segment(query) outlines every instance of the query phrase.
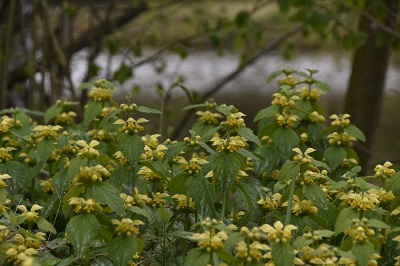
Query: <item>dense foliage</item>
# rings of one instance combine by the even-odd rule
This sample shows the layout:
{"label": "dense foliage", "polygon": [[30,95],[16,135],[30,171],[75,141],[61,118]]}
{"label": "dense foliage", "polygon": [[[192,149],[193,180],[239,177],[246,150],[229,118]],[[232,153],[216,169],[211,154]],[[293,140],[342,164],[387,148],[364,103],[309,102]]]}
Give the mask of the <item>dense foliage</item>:
{"label": "dense foliage", "polygon": [[[400,172],[395,172],[390,161],[376,167],[374,176],[359,177],[359,159],[352,147],[354,141],[366,141],[363,133],[351,123],[349,114],[331,115],[328,123],[318,102],[321,94],[330,90],[329,85],[314,78],[316,70],[304,72],[285,69],[270,74],[268,81],[279,77],[271,105],[260,111],[254,120],[259,122],[258,136],[246,126],[244,114],[231,105],[219,105],[212,101],[187,108],[197,108],[198,121],[182,141],[166,139],[156,132],[146,132],[146,114],[162,114],[158,110],[135,104],[129,95],[126,103],[119,105],[112,100],[113,83],[103,80],[81,86],[90,90],[82,122],[75,121],[74,103],[61,99],[43,114],[21,108],[1,110],[0,126],[0,265],[242,265],[399,265]],[[39,125],[33,118],[38,116],[45,122]]]}

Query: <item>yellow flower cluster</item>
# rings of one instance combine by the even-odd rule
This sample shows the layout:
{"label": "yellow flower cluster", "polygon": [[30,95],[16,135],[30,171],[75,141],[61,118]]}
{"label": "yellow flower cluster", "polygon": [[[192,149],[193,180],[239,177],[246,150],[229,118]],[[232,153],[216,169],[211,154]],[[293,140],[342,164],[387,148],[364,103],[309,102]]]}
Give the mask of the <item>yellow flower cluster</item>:
{"label": "yellow flower cluster", "polygon": [[288,75],[278,80],[277,81],[278,85],[286,85],[284,84],[291,86],[292,86],[299,82],[299,79],[291,75]]}
{"label": "yellow flower cluster", "polygon": [[244,127],[246,126],[243,118],[241,117],[246,116],[244,113],[240,112],[234,112],[236,113],[231,113],[226,117],[226,121],[221,122],[221,126],[228,130],[234,130],[240,127]]}
{"label": "yellow flower cluster", "polygon": [[321,95],[325,92],[320,89],[316,88],[311,89],[307,87],[303,86],[296,91],[300,96],[303,100],[304,99],[315,101],[318,101],[320,96]]}
{"label": "yellow flower cluster", "polygon": [[96,146],[101,143],[97,142],[99,141],[93,140],[88,144],[83,140],[79,140],[75,142],[78,146],[82,147],[82,148],[78,150],[78,157],[85,157],[89,159],[95,159],[99,157],[99,151],[93,148]]}
{"label": "yellow flower cluster", "polygon": [[176,207],[176,209],[179,211],[188,212],[186,213],[191,213],[195,212],[195,203],[192,198],[182,194],[176,194],[171,197],[172,198],[177,200]]}
{"label": "yellow flower cluster", "polygon": [[373,210],[374,210],[376,206],[380,203],[379,199],[379,195],[376,190],[369,189],[368,191],[359,193],[355,193],[352,190],[347,193],[343,193],[343,192],[338,195],[341,200],[343,200],[341,204],[342,205],[349,206],[355,208],[360,211]]}
{"label": "yellow flower cluster", "polygon": [[255,262],[259,262],[263,256],[262,251],[267,251],[271,249],[267,244],[263,244],[258,241],[254,241],[249,244],[244,241],[241,241],[236,244],[235,252],[236,250],[235,255],[236,257],[244,260],[245,262],[250,263]]}
{"label": "yellow flower cluster", "polygon": [[49,193],[56,194],[56,192],[53,186],[52,182],[52,178],[51,178],[47,180],[40,180],[39,183],[40,186],[42,191],[46,193]]}
{"label": "yellow flower cluster", "polygon": [[304,164],[309,164],[313,158],[309,154],[315,151],[315,149],[311,148],[307,148],[305,152],[303,153],[299,148],[295,148],[292,150],[298,154],[293,157],[294,162],[295,161],[297,161]]}
{"label": "yellow flower cluster", "polygon": [[113,225],[116,225],[116,227],[114,230],[114,231],[118,237],[124,237],[128,236],[128,237],[134,234],[138,234],[139,232],[139,230],[135,226],[144,224],[142,221],[138,220],[132,220],[128,218],[124,218],[120,221],[116,219],[112,219],[111,221]]}
{"label": "yellow flower cluster", "polygon": [[137,104],[133,103],[129,105],[124,103],[122,104],[120,104],[120,108],[127,112],[131,113],[137,110]]}
{"label": "yellow flower cluster", "polygon": [[158,147],[159,143],[158,138],[162,135],[158,134],[154,134],[150,135],[142,136],[141,138],[147,146],[151,149],[156,149]]}
{"label": "yellow flower cluster", "polygon": [[137,120],[133,119],[135,118],[130,117],[125,121],[121,119],[119,119],[113,124],[120,125],[121,125],[118,130],[121,132],[123,132],[126,134],[130,134],[130,135],[134,134],[138,134],[139,132],[144,130],[144,127],[140,124],[150,121],[144,118],[140,118]]}
{"label": "yellow flower cluster", "polygon": [[93,100],[95,101],[102,102],[110,101],[112,98],[112,93],[111,95],[112,90],[107,88],[95,87],[88,93],[88,97]]}
{"label": "yellow flower cluster", "polygon": [[163,177],[155,173],[149,168],[145,166],[142,166],[138,172],[138,174],[143,175],[143,180],[150,182],[154,182],[152,183],[158,182],[163,180]]}
{"label": "yellow flower cluster", "polygon": [[297,115],[291,114],[284,113],[280,114],[276,114],[275,120],[278,124],[278,125],[282,126],[293,127],[295,123],[299,120],[299,117]]}
{"label": "yellow flower cluster", "polygon": [[[300,200],[297,195],[294,195],[293,198],[292,208],[292,212],[295,216],[299,216],[303,214],[313,214],[317,213],[318,209],[317,208],[313,203],[312,201],[308,200]],[[281,205],[283,206],[288,206],[288,202],[286,202]]]}
{"label": "yellow flower cluster", "polygon": [[94,166],[87,166],[81,167],[79,172],[74,179],[74,182],[77,183],[90,184],[103,181],[103,179],[107,178],[111,175],[110,173],[104,166],[100,165],[96,165]]}
{"label": "yellow flower cluster", "polygon": [[77,115],[75,112],[71,111],[67,112],[63,112],[56,116],[54,122],[57,125],[68,125],[72,124],[74,119]]}
{"label": "yellow flower cluster", "polygon": [[391,177],[395,172],[395,170],[390,168],[393,164],[390,162],[387,161],[382,165],[379,164],[374,167],[375,176],[382,179],[386,179]]}
{"label": "yellow flower cluster", "polygon": [[100,206],[100,204],[96,202],[93,198],[86,200],[84,198],[78,197],[73,197],[69,199],[69,201],[68,205],[73,205],[75,206],[74,211],[76,213],[84,212],[89,213],[96,212],[100,212],[104,209]]}
{"label": "yellow flower cluster", "polygon": [[395,197],[394,193],[391,191],[386,191],[385,189],[381,188],[377,189],[370,189],[369,192],[375,194],[379,196],[378,199],[380,202],[380,206],[387,206],[391,204]]}
{"label": "yellow flower cluster", "polygon": [[292,231],[297,229],[297,227],[291,224],[284,226],[283,226],[282,222],[278,221],[275,221],[273,228],[271,225],[267,224],[263,224],[260,228],[261,231],[267,234],[268,234],[268,238],[271,243],[290,243],[290,241],[292,237]]}
{"label": "yellow flower cluster", "polygon": [[275,193],[272,197],[272,198],[267,195],[266,197],[261,199],[258,201],[257,202],[257,203],[262,206],[260,207],[264,210],[268,212],[275,210],[281,204],[280,200],[282,196],[281,194],[277,193]]}
{"label": "yellow flower cluster", "polygon": [[189,175],[194,175],[199,174],[202,168],[202,165],[208,163],[205,159],[197,158],[198,157],[193,157],[189,162],[184,158],[182,158],[177,162],[180,163],[180,168],[181,168],[183,172],[185,172]]}
{"label": "yellow flower cluster", "polygon": [[40,125],[33,128],[34,133],[35,132],[33,135],[34,140],[35,138],[36,143],[40,142],[41,140],[50,139],[54,139],[59,136],[59,133],[58,132],[62,127],[58,125],[54,126],[48,125]]}
{"label": "yellow flower cluster", "polygon": [[163,158],[164,154],[164,151],[167,150],[167,147],[161,144],[160,144],[153,148],[150,146],[147,145],[147,143],[144,147],[144,153],[141,154],[141,159],[144,161],[152,161],[158,158]]}
{"label": "yellow flower cluster", "polygon": [[76,155],[78,148],[74,140],[69,140],[66,145],[61,148],[59,153],[67,156],[72,156]]}
{"label": "yellow flower cluster", "polygon": [[247,139],[243,137],[238,135],[239,136],[232,136],[228,139],[223,139],[218,136],[213,137],[210,141],[214,142],[213,143],[212,146],[216,146],[216,150],[219,152],[227,151],[232,152],[236,151],[240,149],[248,147]]}
{"label": "yellow flower cluster", "polygon": [[301,99],[296,95],[291,96],[289,99],[284,95],[283,95],[280,93],[275,93],[272,95],[273,99],[271,103],[273,105],[278,105],[282,107],[292,107],[297,103],[295,102]]}
{"label": "yellow flower cluster", "polygon": [[361,220],[356,218],[352,220],[352,226],[351,226],[344,231],[344,234],[348,236],[352,239],[354,243],[364,243],[367,238],[375,235],[375,231],[372,229],[368,227],[368,219],[366,218],[362,218]]}
{"label": "yellow flower cluster", "polygon": [[309,184],[322,182],[322,183],[326,182],[328,172],[325,170],[319,171],[315,171],[307,170],[301,175],[302,179],[300,185],[302,186],[305,184]]}
{"label": "yellow flower cluster", "polygon": [[2,133],[4,134],[9,132],[12,127],[14,127],[18,128],[22,127],[22,125],[21,121],[17,120],[6,115],[5,115],[0,118],[1,119],[0,124],[0,134]]}
{"label": "yellow flower cluster", "polygon": [[346,126],[350,124],[350,116],[349,114],[345,114],[339,115],[334,114],[330,116],[330,119],[332,119],[331,126],[335,127],[339,127]]}
{"label": "yellow flower cluster", "polygon": [[213,125],[217,125],[218,123],[218,118],[222,118],[222,115],[218,113],[214,113],[207,110],[208,111],[198,111],[197,110],[196,115],[199,116],[198,121],[203,122],[207,124]]}
{"label": "yellow flower cluster", "polygon": [[150,199],[147,195],[143,195],[139,193],[138,189],[135,186],[132,196],[128,195],[124,193],[120,193],[120,197],[126,207],[135,206],[141,206],[147,202],[151,201],[150,200]]}
{"label": "yellow flower cluster", "polygon": [[107,117],[112,111],[116,110],[116,107],[112,106],[113,107],[103,107],[100,114],[101,117]]}
{"label": "yellow flower cluster", "polygon": [[312,123],[321,123],[325,121],[325,117],[317,112],[318,111],[313,111],[312,113],[308,114],[308,118],[311,122]]}
{"label": "yellow flower cluster", "polygon": [[5,253],[5,258],[8,262],[13,264],[14,265],[32,265],[34,260],[33,256],[37,254],[38,252],[33,248],[28,248],[24,245],[14,245],[10,247],[9,247]]}
{"label": "yellow flower cluster", "polygon": [[113,140],[113,135],[107,131],[103,129],[93,129],[87,132],[87,133],[89,137],[93,140],[102,141],[109,141]]}
{"label": "yellow flower cluster", "polygon": [[162,193],[158,192],[154,194],[150,197],[146,195],[140,195],[140,200],[145,204],[150,207],[154,208],[158,208],[164,205],[166,202],[167,201],[163,198],[166,198],[170,196],[166,193]]}
{"label": "yellow flower cluster", "polygon": [[336,132],[334,132],[330,134],[326,137],[329,139],[328,141],[330,145],[347,146],[351,147],[353,145],[352,141],[356,141],[357,139],[354,137],[345,132],[340,133]]}
{"label": "yellow flower cluster", "polygon": [[17,209],[22,211],[23,212],[19,215],[22,217],[25,217],[25,222],[27,222],[29,224],[36,222],[39,217],[39,213],[38,215],[37,211],[44,208],[37,204],[34,204],[30,209],[29,212],[25,205],[19,205],[17,208]]}
{"label": "yellow flower cluster", "polygon": [[113,156],[117,158],[118,159],[118,163],[121,165],[125,165],[123,164],[127,163],[127,160],[123,153],[121,151],[117,151]]}
{"label": "yellow flower cluster", "polygon": [[218,233],[215,233],[213,229],[212,231],[206,231],[202,233],[195,233],[192,237],[193,240],[198,240],[198,246],[203,249],[204,249],[208,252],[212,252],[217,251],[223,248],[224,242],[222,242],[228,238],[228,234],[227,233],[223,231],[219,231]]}

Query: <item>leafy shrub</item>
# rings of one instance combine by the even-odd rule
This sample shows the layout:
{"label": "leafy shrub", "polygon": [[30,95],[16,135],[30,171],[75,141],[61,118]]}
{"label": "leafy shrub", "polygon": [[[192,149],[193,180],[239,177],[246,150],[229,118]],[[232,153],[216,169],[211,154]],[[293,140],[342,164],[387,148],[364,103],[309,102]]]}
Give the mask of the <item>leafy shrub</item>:
{"label": "leafy shrub", "polygon": [[314,78],[315,70],[305,72],[283,69],[270,74],[268,81],[280,77],[271,105],[259,111],[254,120],[259,122],[258,136],[246,126],[245,115],[231,105],[218,105],[212,101],[188,107],[197,109],[198,120],[183,141],[165,139],[159,134],[144,134],[147,121],[141,113],[161,114],[157,110],[132,103],[128,96],[127,103],[119,105],[112,100],[113,84],[103,79],[82,87],[92,87],[82,121],[77,124],[74,103],[60,100],[43,114],[44,124],[39,126],[33,118],[41,113],[19,108],[3,110],[0,122],[0,261],[1,265],[256,265],[390,265],[400,264],[399,248],[400,174],[393,170],[390,161],[376,167],[374,176],[359,177],[358,156],[352,147],[354,142],[366,140],[363,133],[351,123],[349,114],[330,115],[331,123],[326,123],[322,108],[318,104],[319,96],[330,89],[329,85]]}

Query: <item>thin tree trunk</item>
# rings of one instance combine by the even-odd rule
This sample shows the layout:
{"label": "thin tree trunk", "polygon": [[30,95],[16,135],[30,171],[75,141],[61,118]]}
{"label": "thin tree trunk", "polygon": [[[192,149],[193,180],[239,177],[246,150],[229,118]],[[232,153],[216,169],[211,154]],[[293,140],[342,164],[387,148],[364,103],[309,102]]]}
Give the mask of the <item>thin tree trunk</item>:
{"label": "thin tree trunk", "polygon": [[[352,122],[360,128],[365,133],[367,142],[358,144],[355,148],[360,157],[360,163],[363,168],[363,173],[368,174],[371,161],[372,150],[377,126],[378,126],[384,93],[385,79],[391,52],[390,36],[384,43],[377,45],[377,35],[383,33],[376,23],[366,16],[361,15],[359,25],[359,30],[367,34],[368,38],[364,43],[355,50],[352,67],[351,75],[348,86],[347,94],[345,102],[345,112],[352,116]],[[389,0],[385,0],[384,2],[388,10],[397,14],[399,1]],[[388,19],[383,23],[387,26],[393,29],[397,25],[394,17],[388,16]],[[365,11],[369,13],[371,4],[375,1],[369,0]]]}

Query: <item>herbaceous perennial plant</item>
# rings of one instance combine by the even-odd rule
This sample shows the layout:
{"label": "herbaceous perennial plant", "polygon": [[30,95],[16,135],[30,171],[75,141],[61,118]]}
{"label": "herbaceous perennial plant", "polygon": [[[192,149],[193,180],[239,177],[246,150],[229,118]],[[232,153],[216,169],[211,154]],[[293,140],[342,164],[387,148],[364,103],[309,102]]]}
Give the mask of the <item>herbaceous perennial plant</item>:
{"label": "herbaceous perennial plant", "polygon": [[[197,121],[182,141],[165,139],[157,132],[149,132],[145,127],[153,122],[144,117],[149,113],[160,114],[158,110],[135,104],[127,96],[127,102],[119,105],[112,100],[113,84],[103,79],[83,86],[91,89],[82,122],[76,122],[75,103],[61,99],[43,114],[21,108],[1,110],[0,126],[0,265],[275,265],[279,266],[302,265],[400,265],[400,174],[389,161],[375,167],[373,176],[359,177],[359,159],[352,147],[355,141],[364,141],[364,134],[352,123],[350,114],[325,116],[318,102],[320,95],[330,90],[329,85],[314,78],[316,70],[304,72],[284,69],[270,74],[268,81],[278,78],[278,91],[272,95],[271,105],[259,111],[255,118],[259,126],[257,135],[246,126],[246,115],[231,105],[219,105],[212,101],[187,107],[196,109]],[[42,114],[43,126],[32,119]]]}

